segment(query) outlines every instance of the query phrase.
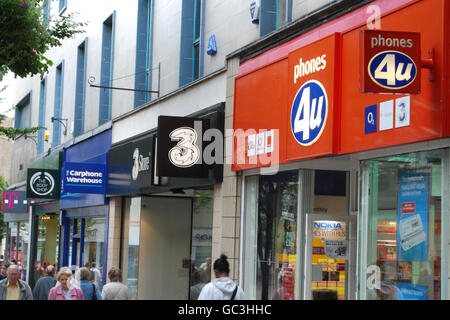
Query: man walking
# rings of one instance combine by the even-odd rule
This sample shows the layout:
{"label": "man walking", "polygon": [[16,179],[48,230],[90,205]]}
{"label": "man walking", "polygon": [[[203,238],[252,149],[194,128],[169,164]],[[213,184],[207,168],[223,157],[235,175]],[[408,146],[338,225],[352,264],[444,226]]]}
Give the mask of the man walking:
{"label": "man walking", "polygon": [[0,282],[0,300],[33,300],[32,290],[26,282],[19,279],[19,275],[20,273],[18,265],[13,265],[13,264],[8,267],[7,272],[7,278],[1,281]]}
{"label": "man walking", "polygon": [[56,285],[57,281],[54,276],[55,272],[55,269],[53,265],[48,265],[46,269],[46,275],[38,280],[33,291],[33,296],[34,300],[48,300],[48,296],[50,289],[54,287]]}

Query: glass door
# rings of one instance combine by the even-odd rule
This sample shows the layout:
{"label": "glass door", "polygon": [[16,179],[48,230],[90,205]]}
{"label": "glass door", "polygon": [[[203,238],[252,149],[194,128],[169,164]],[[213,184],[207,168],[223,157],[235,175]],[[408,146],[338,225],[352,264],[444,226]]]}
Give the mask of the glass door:
{"label": "glass door", "polygon": [[305,272],[305,300],[343,300],[353,298],[355,290],[356,258],[356,216],[344,216],[328,214],[307,214],[306,231]]}

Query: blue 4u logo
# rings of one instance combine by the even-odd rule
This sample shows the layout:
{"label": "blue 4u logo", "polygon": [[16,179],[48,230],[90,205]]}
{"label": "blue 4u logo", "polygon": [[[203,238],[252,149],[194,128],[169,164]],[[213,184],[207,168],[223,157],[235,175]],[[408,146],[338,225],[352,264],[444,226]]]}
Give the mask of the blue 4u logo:
{"label": "blue 4u logo", "polygon": [[417,73],[417,69],[413,60],[406,54],[396,51],[385,51],[377,54],[371,59],[368,65],[368,71],[372,80],[383,88],[392,89],[401,89],[412,83],[416,77]]}
{"label": "blue 4u logo", "polygon": [[291,130],[297,142],[303,146],[307,146],[311,145],[317,141],[322,133],[326,123],[328,111],[328,101],[326,91],[321,83],[315,80],[311,80],[302,85],[302,86],[298,91],[293,102],[291,113]]}

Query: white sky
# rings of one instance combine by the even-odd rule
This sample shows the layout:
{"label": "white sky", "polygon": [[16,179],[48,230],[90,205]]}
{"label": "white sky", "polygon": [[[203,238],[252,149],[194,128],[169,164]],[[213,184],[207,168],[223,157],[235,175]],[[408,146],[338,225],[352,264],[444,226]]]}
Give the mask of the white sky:
{"label": "white sky", "polygon": [[10,117],[14,117],[14,110],[7,112],[10,108],[11,109],[15,102],[14,99],[15,85],[15,81],[14,76],[12,73],[8,73],[4,78],[2,82],[0,82],[0,88],[7,86],[6,90],[0,93],[0,98],[4,98],[0,102],[0,113],[5,114]]}

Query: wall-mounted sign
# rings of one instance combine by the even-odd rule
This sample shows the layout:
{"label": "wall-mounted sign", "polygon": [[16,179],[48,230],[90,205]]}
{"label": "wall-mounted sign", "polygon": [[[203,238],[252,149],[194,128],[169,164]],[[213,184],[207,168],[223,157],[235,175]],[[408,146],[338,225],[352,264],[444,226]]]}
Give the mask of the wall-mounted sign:
{"label": "wall-mounted sign", "polygon": [[319,238],[325,240],[346,240],[346,223],[342,221],[330,221],[321,220],[317,221],[313,221],[313,238],[315,239]]}
{"label": "wall-mounted sign", "polygon": [[414,32],[403,32],[372,30],[361,30],[361,46],[362,50],[361,57],[361,91],[372,93],[420,93],[421,54],[420,49],[420,33]]}
{"label": "wall-mounted sign", "polygon": [[153,165],[154,165],[153,150],[155,134],[149,134],[122,145],[112,147],[108,153],[108,187],[113,194],[115,189],[120,190],[124,188],[129,188],[136,190],[143,188],[147,188],[152,185]]}
{"label": "wall-mounted sign", "polygon": [[169,177],[190,177],[207,178],[209,166],[203,159],[203,151],[206,146],[203,136],[204,132],[210,128],[210,123],[209,119],[181,117],[160,116],[158,120],[157,166],[157,175]]}
{"label": "wall-mounted sign", "polygon": [[4,190],[2,197],[2,213],[28,213],[28,201],[26,197],[26,191]]}
{"label": "wall-mounted sign", "polygon": [[288,83],[289,89],[288,100],[290,104],[288,127],[291,131],[287,135],[287,145],[286,150],[288,159],[297,159],[334,153],[337,149],[333,139],[335,128],[334,119],[339,110],[339,101],[336,97],[339,87],[336,78],[339,74],[340,56],[340,48],[341,34],[335,34],[289,53],[288,57],[289,79]]}
{"label": "wall-mounted sign", "polygon": [[26,192],[27,198],[50,199],[59,199],[60,193],[60,177],[59,170],[49,169],[35,169],[29,168],[27,172],[27,190]]}
{"label": "wall-mounted sign", "polygon": [[258,24],[259,22],[259,13],[260,7],[259,0],[255,0],[250,3],[250,12],[251,20],[253,24]]}
{"label": "wall-mounted sign", "polygon": [[106,182],[107,178],[106,169],[106,164],[86,163],[65,162],[62,171],[62,191],[65,193],[78,193],[101,194],[105,193]]}

